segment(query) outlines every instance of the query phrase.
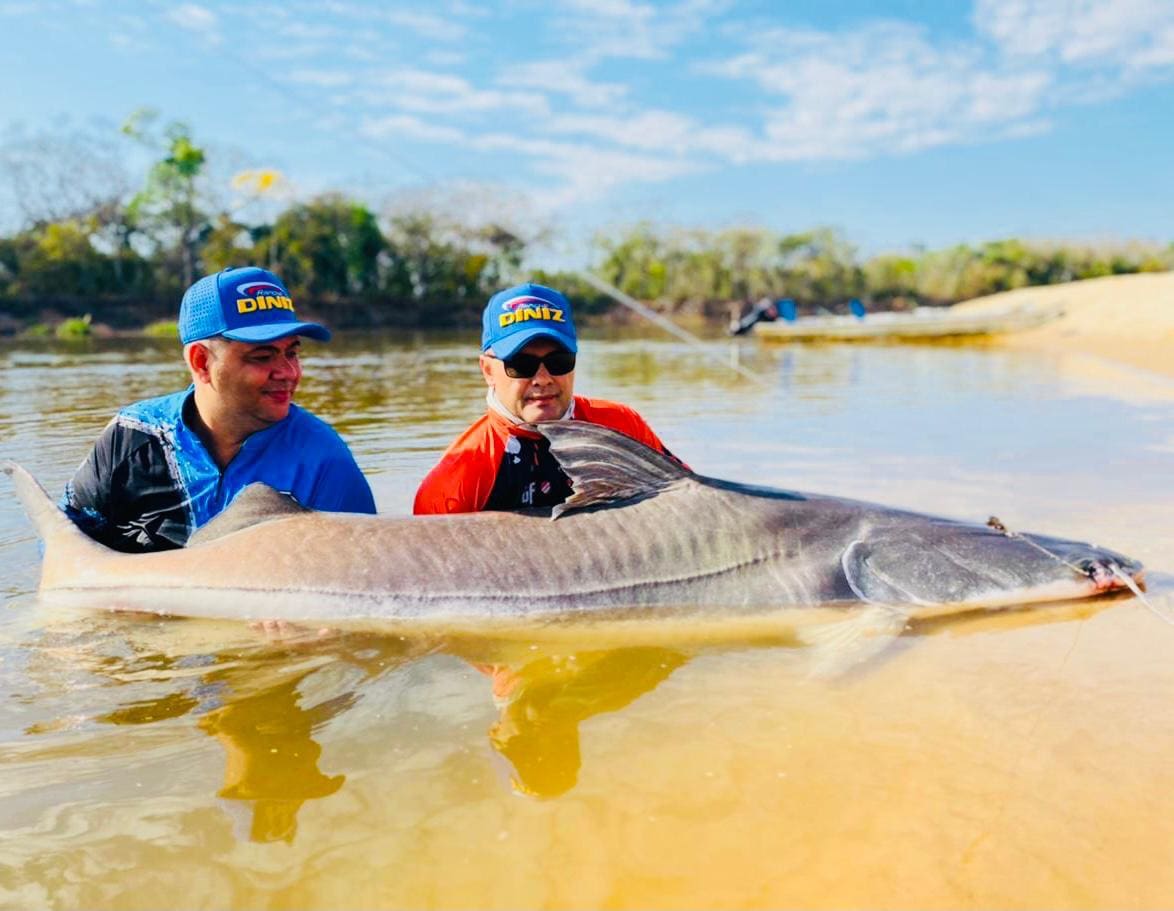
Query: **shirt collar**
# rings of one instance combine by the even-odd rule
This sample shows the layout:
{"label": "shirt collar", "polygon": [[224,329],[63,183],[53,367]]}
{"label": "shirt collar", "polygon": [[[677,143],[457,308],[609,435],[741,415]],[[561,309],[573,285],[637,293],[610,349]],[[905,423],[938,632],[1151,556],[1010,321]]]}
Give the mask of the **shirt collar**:
{"label": "shirt collar", "polygon": [[[190,407],[196,409],[194,398],[195,388],[194,382],[188,388],[181,401],[178,422],[180,427],[203,447],[202,441],[186,418],[185,412],[190,401]],[[251,441],[259,440],[276,431],[291,419],[299,408],[295,403],[291,403],[289,411],[284,419],[274,424],[257,430],[244,439],[241,444],[241,449],[248,447]]]}

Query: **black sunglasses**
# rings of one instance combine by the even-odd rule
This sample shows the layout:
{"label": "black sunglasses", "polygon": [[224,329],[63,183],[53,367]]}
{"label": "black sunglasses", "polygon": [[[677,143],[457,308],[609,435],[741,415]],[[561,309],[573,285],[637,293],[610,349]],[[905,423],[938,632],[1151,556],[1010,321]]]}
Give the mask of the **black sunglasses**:
{"label": "black sunglasses", "polygon": [[507,359],[501,359],[507,376],[514,378],[533,378],[541,366],[545,366],[548,373],[553,376],[563,376],[574,370],[576,363],[576,354],[565,350],[554,350],[542,356],[523,353],[518,353]]}

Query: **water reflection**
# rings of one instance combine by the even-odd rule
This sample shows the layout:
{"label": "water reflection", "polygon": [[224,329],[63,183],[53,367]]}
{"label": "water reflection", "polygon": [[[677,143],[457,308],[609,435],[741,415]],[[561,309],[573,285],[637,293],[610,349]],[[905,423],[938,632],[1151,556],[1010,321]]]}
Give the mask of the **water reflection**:
{"label": "water reflection", "polygon": [[179,684],[183,689],[125,703],[95,719],[103,725],[152,725],[196,712],[198,729],[218,740],[225,752],[224,782],[216,796],[242,804],[248,815],[244,829],[248,839],[257,842],[283,841],[291,844],[297,831],[297,812],[305,801],[328,797],[344,786],[345,774],[327,775],[318,768],[321,748],[312,733],[335,716],[355,705],[355,691],[343,692],[316,704],[306,705],[300,687],[318,668],[306,666],[305,656],[292,656],[261,649],[245,659],[237,648],[199,657],[211,670],[192,679],[180,672],[193,658],[159,654],[136,658],[134,662],[99,661],[113,680],[143,673],[144,663],[152,666],[153,676]]}
{"label": "water reflection", "polygon": [[201,717],[197,727],[220,741],[226,753],[224,784],[217,796],[246,803],[252,811],[249,839],[256,842],[293,841],[297,828],[297,812],[305,801],[331,796],[343,786],[346,775],[325,775],[317,765],[323,749],[311,736],[314,729],[354,704],[354,695],[349,693],[308,708],[302,706],[298,686],[308,672],[254,694],[233,700]]}
{"label": "water reflection", "polygon": [[[345,787],[347,772],[336,765],[323,769],[320,731],[358,705],[370,684],[422,657],[448,653],[482,671],[484,702],[497,707],[498,719],[488,728],[487,743],[510,767],[509,781],[517,792],[544,799],[564,794],[576,785],[582,761],[580,724],[597,715],[620,711],[651,690],[690,659],[684,650],[652,644],[612,647],[529,646],[519,658],[519,643],[352,633],[274,643],[240,640],[242,630],[229,624],[201,630],[201,621],[160,621],[132,614],[104,618],[97,630],[78,619],[40,632],[40,645],[23,644],[36,658],[30,669],[32,678],[60,688],[63,713],[28,725],[25,735],[57,735],[94,725],[139,728],[161,725],[171,730],[183,719],[216,740],[224,754],[223,776],[215,795],[226,802],[240,838],[255,842],[293,842],[298,832],[298,813],[307,802],[329,798]],[[88,715],[71,695],[81,691],[110,708]],[[46,756],[70,756],[51,747]]]}
{"label": "water reflection", "polygon": [[[708,627],[646,620],[552,631],[552,641],[472,635],[433,638],[357,633],[276,643],[259,642],[241,625],[90,614],[22,645],[37,657],[29,677],[54,692],[21,691],[32,706],[57,705],[58,715],[0,752],[8,808],[28,808],[24,823],[10,816],[0,823],[0,856],[14,863],[9,885],[48,880],[43,859],[77,877],[89,857],[158,864],[189,887],[230,863],[240,896],[223,883],[214,905],[329,906],[328,891],[355,878],[347,906],[470,907],[512,861],[520,878],[548,868],[564,899],[546,902],[508,891],[491,906],[575,906],[576,889],[596,875],[642,877],[645,865],[668,893],[631,892],[625,906],[646,906],[668,894],[677,908],[698,882],[708,904],[718,904],[730,878],[698,874],[706,846],[733,860],[748,879],[771,884],[759,906],[816,904],[817,889],[859,900],[851,876],[837,888],[824,864],[815,878],[770,879],[777,856],[840,858],[833,845],[881,852],[875,864],[897,863],[901,837],[913,840],[919,873],[956,863],[960,845],[993,830],[992,845],[1020,831],[992,810],[1006,800],[1034,821],[1033,837],[1012,842],[1021,851],[1037,836],[1061,837],[1038,820],[1064,820],[1068,799],[1105,784],[1097,769],[1156,768],[1169,737],[1120,739],[1135,717],[1159,710],[1170,663],[1156,650],[1142,660],[1165,675],[1140,707],[1131,663],[1107,659],[1138,636],[1121,636],[1130,625],[1153,632],[1158,622],[1124,598],[916,622],[887,656],[833,682],[808,678],[805,649],[767,635],[718,636],[723,617]],[[112,875],[70,904],[81,907],[134,906],[128,884]],[[345,875],[327,880],[293,870],[314,868],[324,849],[346,860]],[[288,864],[286,900],[265,903],[264,871]],[[477,853],[460,877],[437,886],[429,865]],[[1061,750],[1060,770],[1030,767],[1020,790],[1024,758],[1050,755]],[[1089,744],[1070,741],[1070,701],[1091,713],[1078,727]],[[957,906],[945,885],[924,904]],[[65,803],[67,816],[34,809],[51,798]],[[510,784],[493,781],[490,758],[507,767]],[[747,827],[760,831],[766,844],[745,847]],[[447,901],[429,901],[430,889],[443,887]],[[880,829],[876,842],[852,835]],[[1102,611],[1116,621],[1091,627]],[[910,782],[927,782],[921,799]],[[160,817],[175,823],[161,835]],[[1127,722],[1112,722],[1125,705]]]}
{"label": "water reflection", "polygon": [[[225,752],[223,781],[215,795],[225,801],[235,822],[244,819],[237,836],[254,842],[293,841],[297,832],[297,814],[305,802],[330,797],[344,786],[346,774],[323,771],[319,765],[323,749],[314,735],[358,703],[362,681],[373,679],[403,664],[431,646],[397,637],[351,635],[319,640],[309,637],[287,643],[259,643],[233,637],[225,647],[206,651],[209,641],[196,634],[201,624],[178,621],[161,623],[132,615],[107,621],[98,636],[74,623],[43,632],[41,649],[26,643],[40,658],[31,669],[33,677],[47,682],[61,678],[61,664],[69,665],[71,677],[65,688],[90,690],[94,684],[130,695],[110,709],[87,717],[74,711],[27,726],[25,734],[42,735],[71,731],[89,723],[126,727],[161,725],[194,715],[196,728],[216,740]],[[355,672],[357,679],[323,680],[324,671],[343,667]],[[226,630],[214,628],[212,642]],[[77,709],[76,700],[69,699],[69,708]]]}
{"label": "water reflection", "polygon": [[494,750],[510,762],[514,773],[510,783],[521,793],[546,798],[561,796],[576,784],[581,764],[580,723],[594,715],[618,711],[654,688],[688,660],[684,653],[654,646],[597,651],[583,651],[541,657],[521,665],[480,665],[480,669],[491,676],[494,699],[500,708],[500,718],[489,730],[489,740]]}
{"label": "water reflection", "polygon": [[[354,707],[361,697],[361,683],[313,703],[305,696],[308,685],[330,665],[343,664],[359,669],[368,682],[419,657],[447,652],[463,658],[487,676],[485,694],[498,707],[499,718],[488,730],[488,744],[511,765],[511,786],[520,793],[545,798],[560,796],[576,785],[581,764],[580,723],[596,715],[619,711],[655,687],[690,659],[683,651],[651,645],[538,653],[516,661],[494,643],[470,653],[470,644],[379,635],[337,634],[322,641],[305,640],[286,647],[258,646],[243,651],[238,645],[197,659],[208,669],[193,679],[182,671],[192,666],[194,655],[137,654],[131,661],[94,656],[94,668],[113,682],[127,682],[145,675],[178,684],[182,689],[122,703],[94,720],[110,725],[143,725],[159,723],[195,714],[197,728],[220,742],[225,754],[224,781],[216,796],[245,805],[251,815],[242,831],[251,842],[293,841],[297,831],[297,813],[305,802],[329,797],[344,787],[346,773],[325,773],[319,766],[322,748],[313,735],[333,719]],[[42,732],[61,728],[60,722],[41,725]]]}

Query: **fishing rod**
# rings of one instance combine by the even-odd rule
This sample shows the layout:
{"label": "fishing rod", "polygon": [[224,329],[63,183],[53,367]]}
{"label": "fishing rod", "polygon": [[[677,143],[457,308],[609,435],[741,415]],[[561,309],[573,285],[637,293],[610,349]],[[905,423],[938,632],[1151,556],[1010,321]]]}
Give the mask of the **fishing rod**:
{"label": "fishing rod", "polygon": [[739,363],[723,359],[717,354],[698,337],[681,327],[665,316],[633,298],[588,270],[577,270],[573,273],[597,290],[700,351],[707,359],[719,363],[758,385],[765,386],[765,381],[759,376],[746,369]]}

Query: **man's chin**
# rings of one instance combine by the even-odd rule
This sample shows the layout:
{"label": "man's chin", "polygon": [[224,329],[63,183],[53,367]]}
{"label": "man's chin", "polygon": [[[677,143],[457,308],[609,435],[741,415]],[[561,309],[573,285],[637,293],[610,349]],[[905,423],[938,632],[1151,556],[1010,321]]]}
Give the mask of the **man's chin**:
{"label": "man's chin", "polygon": [[275,424],[285,419],[289,413],[292,400],[288,400],[283,404],[271,403],[268,408],[263,409],[260,416],[262,420],[269,424]]}
{"label": "man's chin", "polygon": [[567,411],[566,406],[556,401],[550,401],[539,405],[526,405],[521,411],[520,418],[528,424],[546,424],[553,420],[559,420]]}

